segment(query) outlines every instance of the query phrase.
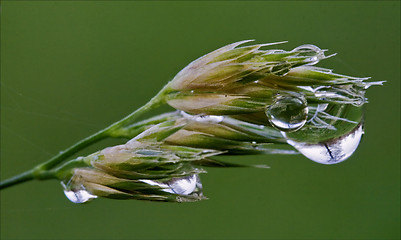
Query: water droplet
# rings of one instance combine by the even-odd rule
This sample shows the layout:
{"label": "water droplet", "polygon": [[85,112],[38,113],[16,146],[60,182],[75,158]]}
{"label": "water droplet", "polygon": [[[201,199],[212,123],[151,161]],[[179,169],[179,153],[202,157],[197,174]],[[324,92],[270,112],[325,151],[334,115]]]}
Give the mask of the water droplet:
{"label": "water droplet", "polygon": [[[287,142],[295,148],[301,153],[308,158],[316,162],[323,164],[334,164],[339,163],[345,160],[351,156],[357,148],[360,142],[363,131],[362,124],[359,124],[355,129],[345,135],[335,139],[330,140],[325,142],[314,144],[298,142],[288,139],[287,138]],[[282,134],[286,137],[285,133]]]}
{"label": "water droplet", "polygon": [[84,203],[94,199],[98,197],[94,195],[93,195],[84,189],[83,185],[82,188],[83,189],[79,189],[73,190],[69,189],[62,181],[61,184],[62,185],[64,189],[64,193],[69,200],[74,203]]}
{"label": "water droplet", "polygon": [[307,103],[305,99],[302,95],[277,95],[270,106],[268,106],[266,110],[266,114],[270,123],[276,128],[283,131],[288,132],[295,131],[299,129],[306,123],[308,112]]}
{"label": "water droplet", "polygon": [[192,115],[187,113],[183,111],[181,111],[181,115],[186,118],[189,119],[199,122],[203,122],[208,123],[206,122],[218,123],[222,122],[224,120],[224,116],[210,115]]}
{"label": "water droplet", "polygon": [[167,183],[170,188],[169,189],[165,189],[166,192],[174,193],[182,195],[188,195],[194,192],[195,192],[196,188],[201,186],[200,177],[196,174],[189,176],[182,178],[174,179]]}
{"label": "water droplet", "polygon": [[293,48],[294,53],[296,51],[302,52],[302,55],[306,56],[310,56],[310,58],[307,58],[306,61],[308,62],[307,65],[313,65],[317,64],[320,60],[325,58],[324,53],[325,52],[318,47],[314,45],[309,44],[305,44],[295,48],[294,50]]}
{"label": "water droplet", "polygon": [[155,185],[161,187],[163,192],[164,191],[170,193],[182,195],[191,195],[191,194],[202,190],[202,185],[199,177],[198,174],[194,174],[181,178],[174,178],[171,180],[166,182],[162,182],[151,180],[139,180],[150,185]]}

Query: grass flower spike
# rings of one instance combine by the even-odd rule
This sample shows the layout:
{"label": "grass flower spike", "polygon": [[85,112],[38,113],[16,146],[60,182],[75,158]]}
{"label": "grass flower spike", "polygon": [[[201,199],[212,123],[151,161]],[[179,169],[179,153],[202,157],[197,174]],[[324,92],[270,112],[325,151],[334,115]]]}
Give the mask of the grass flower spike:
{"label": "grass flower spike", "polygon": [[239,47],[240,45],[250,41],[241,41],[223,47],[195,60],[178,73],[169,84],[170,91],[167,95],[167,101],[171,106],[190,113],[210,115],[243,114],[264,111],[267,106],[273,103],[275,95],[279,93],[303,93],[308,102],[335,103],[351,104],[359,106],[366,102],[362,92],[371,85],[382,83],[380,82],[366,83],[367,78],[357,78],[333,73],[329,70],[312,66],[329,57],[324,55],[325,51],[313,45],[302,45],[290,51],[280,50],[264,50],[260,48],[283,43],[260,44],[249,46]]}
{"label": "grass flower spike", "polygon": [[[281,131],[287,142],[310,159],[320,163],[329,164],[341,162],[350,156],[358,145],[362,132],[363,112],[362,106],[367,102],[365,95],[366,89],[373,85],[381,85],[383,82],[367,82],[368,78],[358,78],[334,73],[330,70],[313,66],[326,57],[323,50],[313,45],[302,45],[290,51],[278,50],[262,50],[263,47],[270,46],[279,43],[267,44],[262,44],[240,47],[240,45],[250,41],[242,41],[225,46],[202,57],[191,63],[175,76],[168,86],[172,89],[166,96],[168,104],[176,108],[192,114],[209,115],[230,115],[234,118],[249,122],[273,127]],[[353,132],[358,133],[354,140],[353,148],[344,153],[344,147],[340,147],[334,139],[342,139]],[[317,147],[323,153],[313,157],[304,151],[306,145]]]}
{"label": "grass flower spike", "polygon": [[[199,174],[206,172],[201,168],[205,166],[224,167],[234,167],[243,165],[222,162],[211,158],[219,155],[280,154],[302,154],[309,159],[322,164],[337,164],[349,158],[357,148],[363,134],[363,105],[368,102],[364,94],[371,85],[380,85],[384,82],[367,82],[368,78],[359,78],[335,73],[331,70],[314,66],[320,61],[334,55],[326,56],[325,51],[314,45],[305,44],[288,51],[274,48],[283,42],[242,46],[251,40],[246,40],[227,45],[197,59],[184,68],[148,102],[127,116],[90,136],[79,141],[42,164],[0,183],[2,189],[30,180],[58,179],[63,185],[65,194],[72,202],[81,203],[100,197],[118,199],[131,199],[176,202],[198,201],[204,199]],[[71,159],[73,155],[88,146],[106,138],[120,138],[131,139],[124,144],[103,149],[90,155]],[[158,107],[166,103],[177,110],[137,121],[139,116]]]}
{"label": "grass flower spike", "polygon": [[296,154],[297,152],[290,148],[287,144],[286,140],[278,130],[270,126],[260,125],[236,119],[229,116],[201,115],[194,115],[188,114],[182,111],[174,111],[176,112],[165,113],[126,127],[120,131],[121,137],[130,138],[137,136],[138,132],[148,129],[160,123],[172,123],[177,126],[183,126],[180,129],[164,139],[164,143],[172,145],[211,149],[224,151],[225,155],[244,154],[264,154],[268,153],[275,154]]}
{"label": "grass flower spike", "polygon": [[62,181],[66,196],[73,202],[82,203],[98,197],[121,199],[132,199],[158,201],[169,201],[176,202],[204,200],[199,174],[206,171],[195,166],[195,162],[202,162],[208,158],[223,153],[216,150],[167,145],[162,142],[165,137],[181,128],[168,123],[160,123],[145,131],[125,144],[107,148],[86,157],[81,157],[75,160],[74,164],[67,164],[56,171],[55,176]]}

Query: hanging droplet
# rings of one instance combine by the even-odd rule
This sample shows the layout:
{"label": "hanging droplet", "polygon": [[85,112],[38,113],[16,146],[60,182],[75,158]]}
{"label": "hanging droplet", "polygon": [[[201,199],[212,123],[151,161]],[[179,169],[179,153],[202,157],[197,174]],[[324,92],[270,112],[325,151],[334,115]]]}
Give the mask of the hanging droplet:
{"label": "hanging droplet", "polygon": [[74,190],[69,189],[62,181],[61,184],[62,185],[64,189],[64,193],[69,200],[74,203],[84,203],[94,199],[98,197],[94,195],[93,195],[84,189]]}
{"label": "hanging droplet", "polygon": [[268,106],[266,110],[266,114],[270,123],[276,128],[283,131],[288,132],[295,131],[301,128],[305,124],[307,119],[308,111],[307,103],[305,99],[302,95],[277,95],[273,101],[271,105]]}
{"label": "hanging droplet", "polygon": [[[358,146],[360,142],[363,131],[362,124],[359,124],[355,129],[345,135],[338,138],[327,141],[320,143],[314,144],[292,141],[294,140],[287,139],[287,143],[291,145],[295,148],[301,153],[308,158],[316,162],[323,164],[334,164],[339,163],[347,159],[354,153]],[[286,137],[285,133],[282,134]]]}
{"label": "hanging droplet", "polygon": [[198,174],[195,174],[180,178],[174,178],[171,180],[167,182],[162,182],[151,180],[139,180],[150,185],[155,185],[161,187],[163,192],[164,191],[170,193],[181,195],[190,195],[194,193],[199,193],[202,189],[202,185],[199,177]]}
{"label": "hanging droplet", "polygon": [[192,175],[191,175],[184,178],[173,179],[167,183],[170,188],[165,190],[167,192],[183,195],[189,195],[196,191],[197,188],[201,188],[202,187],[199,176],[196,174]]}

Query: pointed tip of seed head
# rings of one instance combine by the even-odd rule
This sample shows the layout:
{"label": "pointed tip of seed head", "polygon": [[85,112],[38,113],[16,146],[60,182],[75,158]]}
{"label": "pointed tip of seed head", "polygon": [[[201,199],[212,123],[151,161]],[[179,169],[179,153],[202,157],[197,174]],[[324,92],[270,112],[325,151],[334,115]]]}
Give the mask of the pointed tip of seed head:
{"label": "pointed tip of seed head", "polygon": [[[327,58],[325,59],[336,56],[337,54],[338,53],[334,53],[332,54],[324,57]],[[326,51],[326,50],[325,49],[325,51]]]}
{"label": "pointed tip of seed head", "polygon": [[263,164],[259,164],[261,165],[252,165],[253,167],[258,168],[265,169],[269,169],[270,167],[270,166]]}
{"label": "pointed tip of seed head", "polygon": [[[254,46],[263,47],[268,46],[281,44],[286,43],[288,43],[288,41],[279,41],[281,42],[265,43],[261,44],[257,44]],[[256,40],[254,39],[248,39],[250,40],[245,40],[241,41],[228,45],[229,46],[234,46],[234,48],[245,43],[252,42]]]}
{"label": "pointed tip of seed head", "polygon": [[281,41],[279,42],[267,43],[261,44],[257,44],[257,45],[259,48],[267,46],[277,45],[281,44],[288,43],[288,41]]}
{"label": "pointed tip of seed head", "polygon": [[228,47],[232,49],[234,48],[245,43],[251,42],[256,40],[254,39],[250,39],[248,40],[244,40],[240,41],[227,45],[227,47],[230,46]]}
{"label": "pointed tip of seed head", "polygon": [[[377,81],[373,82],[365,82],[365,84],[364,88],[367,89],[372,86],[381,86],[387,81]],[[370,79],[370,77],[366,78],[369,79]]]}
{"label": "pointed tip of seed head", "polygon": [[285,41],[275,42],[271,43],[261,44],[263,46],[277,45],[280,44],[288,43],[288,42],[286,39]]}

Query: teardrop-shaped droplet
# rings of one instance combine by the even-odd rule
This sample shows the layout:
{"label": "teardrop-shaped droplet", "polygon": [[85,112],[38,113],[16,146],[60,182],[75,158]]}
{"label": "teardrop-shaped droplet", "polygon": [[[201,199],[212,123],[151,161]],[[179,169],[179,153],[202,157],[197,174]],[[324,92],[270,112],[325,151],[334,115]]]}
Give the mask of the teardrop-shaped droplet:
{"label": "teardrop-shaped droplet", "polygon": [[68,189],[68,188],[62,181],[61,184],[62,185],[64,189],[64,193],[69,200],[74,203],[84,203],[94,199],[98,197],[94,195],[83,189],[75,190]]}
{"label": "teardrop-shaped droplet", "polygon": [[[287,142],[295,148],[301,153],[308,158],[316,162],[323,164],[334,164],[339,163],[347,159],[354,153],[358,146],[360,142],[363,131],[362,124],[359,124],[355,129],[345,135],[335,139],[330,140],[325,142],[314,144],[298,142],[288,139]],[[285,136],[285,133],[282,134]]]}
{"label": "teardrop-shaped droplet", "polygon": [[170,188],[165,190],[168,192],[183,195],[189,195],[194,192],[195,192],[197,188],[201,189],[202,187],[199,176],[196,174],[189,176],[182,178],[174,179],[167,183],[168,184]]}
{"label": "teardrop-shaped droplet", "polygon": [[273,101],[271,105],[268,106],[266,110],[266,114],[270,123],[276,128],[283,131],[288,132],[295,131],[301,128],[306,122],[308,114],[308,110],[307,103],[305,99],[302,95],[277,95]]}

